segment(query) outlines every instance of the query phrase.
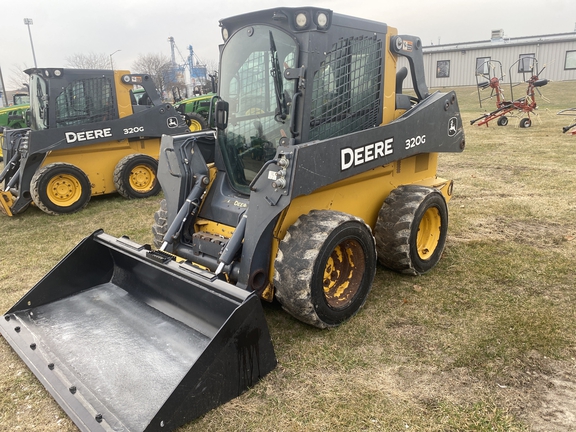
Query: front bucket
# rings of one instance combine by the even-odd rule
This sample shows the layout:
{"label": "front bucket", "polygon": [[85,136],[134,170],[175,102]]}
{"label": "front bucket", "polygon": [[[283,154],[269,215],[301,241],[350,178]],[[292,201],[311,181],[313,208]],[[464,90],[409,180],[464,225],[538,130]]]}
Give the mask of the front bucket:
{"label": "front bucket", "polygon": [[146,246],[139,245],[125,238],[115,238],[100,231],[85,239],[0,319],[0,332],[80,429],[87,431],[167,431],[182,425],[242,393],[275,367],[276,359],[259,297],[218,279],[212,274],[172,260],[152,260]]}

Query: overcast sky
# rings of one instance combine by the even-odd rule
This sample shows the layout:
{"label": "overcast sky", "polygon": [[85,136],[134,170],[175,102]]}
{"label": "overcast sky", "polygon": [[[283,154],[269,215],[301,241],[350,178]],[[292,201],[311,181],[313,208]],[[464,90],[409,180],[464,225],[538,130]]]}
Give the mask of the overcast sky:
{"label": "overcast sky", "polygon": [[[217,65],[218,46],[222,41],[218,24],[220,19],[260,9],[269,9],[281,4],[288,6],[306,5],[331,8],[334,12],[383,22],[398,29],[399,33],[419,36],[425,45],[488,40],[492,30],[503,29],[506,38],[572,32],[576,29],[576,0],[435,0],[355,0],[296,0],[281,3],[268,0],[210,0],[206,1],[110,0],[35,0],[17,1],[3,0],[0,15],[2,42],[0,46],[0,64],[7,89],[13,89],[13,70],[34,66],[28,28],[24,23],[24,18],[31,18],[34,24],[30,26],[38,67],[66,67],[66,58],[78,53],[113,54],[114,69],[130,69],[139,54],[162,53],[170,57],[169,36],[174,37],[176,45],[184,58],[188,55],[187,46],[192,45],[197,56],[205,63]],[[177,51],[176,60],[181,62]]]}

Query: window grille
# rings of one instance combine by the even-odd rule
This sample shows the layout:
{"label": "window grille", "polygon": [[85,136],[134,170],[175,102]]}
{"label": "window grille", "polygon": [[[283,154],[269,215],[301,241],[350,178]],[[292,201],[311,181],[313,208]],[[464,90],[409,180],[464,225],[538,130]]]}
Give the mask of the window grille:
{"label": "window grille", "polygon": [[94,123],[113,119],[117,117],[116,110],[112,93],[112,85],[109,79],[103,77],[101,78],[93,78],[76,81],[68,85],[56,99],[56,127],[64,127],[81,124]]}
{"label": "window grille", "polygon": [[332,51],[328,53],[322,66],[315,76],[313,83],[312,104],[309,139],[324,139],[370,128],[381,124],[382,60],[382,42],[374,36],[343,39],[333,46]]}

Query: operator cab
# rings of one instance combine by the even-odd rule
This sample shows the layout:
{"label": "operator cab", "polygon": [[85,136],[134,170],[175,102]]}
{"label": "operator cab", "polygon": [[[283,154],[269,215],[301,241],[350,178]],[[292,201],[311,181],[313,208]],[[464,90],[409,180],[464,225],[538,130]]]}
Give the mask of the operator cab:
{"label": "operator cab", "polygon": [[229,104],[228,127],[218,134],[219,143],[230,181],[238,192],[249,195],[249,185],[266,162],[274,158],[280,138],[289,136],[290,118],[289,108],[295,91],[295,82],[287,80],[282,72],[286,69],[296,67],[299,53],[298,43],[292,36],[280,29],[267,25],[254,25],[236,32],[224,47],[221,60],[220,97]]}

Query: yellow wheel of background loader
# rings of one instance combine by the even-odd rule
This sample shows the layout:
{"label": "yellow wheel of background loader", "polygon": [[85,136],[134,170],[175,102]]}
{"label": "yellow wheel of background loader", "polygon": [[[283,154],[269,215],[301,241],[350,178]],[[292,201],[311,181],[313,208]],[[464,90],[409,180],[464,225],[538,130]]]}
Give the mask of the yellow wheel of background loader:
{"label": "yellow wheel of background loader", "polygon": [[123,158],[117,165],[114,171],[114,184],[118,192],[125,198],[144,198],[156,195],[160,192],[160,186],[156,176],[158,164],[156,160],[148,155],[140,154],[131,154]]}
{"label": "yellow wheel of background loader", "polygon": [[52,163],[42,168],[32,177],[31,184],[31,195],[34,202],[40,209],[47,213],[55,215],[71,213],[77,212],[85,207],[90,200],[91,194],[91,184],[86,174],[76,166],[66,163]]}

